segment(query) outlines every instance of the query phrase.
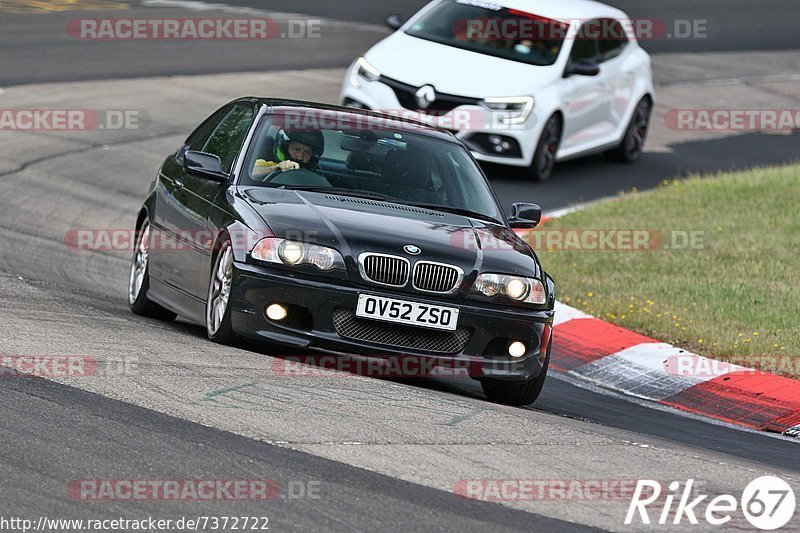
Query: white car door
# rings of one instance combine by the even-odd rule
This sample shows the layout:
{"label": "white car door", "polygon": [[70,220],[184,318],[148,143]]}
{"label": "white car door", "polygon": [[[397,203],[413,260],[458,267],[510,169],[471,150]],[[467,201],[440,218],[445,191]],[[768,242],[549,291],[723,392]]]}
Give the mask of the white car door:
{"label": "white car door", "polygon": [[629,52],[632,52],[632,48],[622,26],[617,20],[603,20],[605,36],[599,41],[599,60],[603,77],[609,84],[612,99],[608,119],[611,132],[619,132],[628,125],[625,120],[635,102],[633,102],[636,77],[634,66],[630,64]]}
{"label": "white car door", "polygon": [[[560,151],[568,154],[596,146],[608,133],[611,128],[609,120],[612,113],[612,83],[601,64],[600,74],[596,76],[572,75],[562,80],[562,108],[564,116],[564,127]],[[599,39],[593,36],[592,29],[596,27],[597,21],[590,21],[584,24],[572,40],[572,47],[569,58],[569,62],[590,61],[598,62],[599,58]]]}

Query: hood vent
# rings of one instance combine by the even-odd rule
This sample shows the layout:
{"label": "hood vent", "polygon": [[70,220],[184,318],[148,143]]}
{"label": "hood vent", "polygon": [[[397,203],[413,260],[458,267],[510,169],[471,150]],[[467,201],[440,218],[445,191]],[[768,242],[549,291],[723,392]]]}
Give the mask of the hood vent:
{"label": "hood vent", "polygon": [[363,199],[349,197],[345,197],[326,195],[326,199],[334,200],[345,203],[353,203],[398,210],[438,217],[444,217],[445,215],[441,213],[422,209],[414,207]]}

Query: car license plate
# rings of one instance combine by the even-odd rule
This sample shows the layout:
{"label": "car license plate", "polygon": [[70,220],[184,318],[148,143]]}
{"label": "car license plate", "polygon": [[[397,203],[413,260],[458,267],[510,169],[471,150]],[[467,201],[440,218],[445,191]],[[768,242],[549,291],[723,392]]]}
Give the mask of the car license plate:
{"label": "car license plate", "polygon": [[356,315],[360,317],[384,321],[400,323],[415,326],[452,331],[456,330],[459,313],[459,309],[408,301],[393,299],[370,295],[359,294]]}

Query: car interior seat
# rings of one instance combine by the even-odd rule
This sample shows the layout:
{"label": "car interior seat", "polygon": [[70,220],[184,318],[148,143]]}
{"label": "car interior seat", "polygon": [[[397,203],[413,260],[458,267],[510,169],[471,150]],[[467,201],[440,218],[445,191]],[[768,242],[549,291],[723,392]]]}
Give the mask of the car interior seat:
{"label": "car interior seat", "polygon": [[382,193],[405,200],[423,203],[443,203],[443,197],[434,190],[430,179],[431,167],[431,156],[429,151],[413,147],[409,145],[407,150],[392,150],[387,153],[383,167],[382,178]]}

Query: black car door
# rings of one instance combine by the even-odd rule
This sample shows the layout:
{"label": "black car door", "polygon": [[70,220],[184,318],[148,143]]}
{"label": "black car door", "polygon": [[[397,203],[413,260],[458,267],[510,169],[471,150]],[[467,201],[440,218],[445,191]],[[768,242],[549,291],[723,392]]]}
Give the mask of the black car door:
{"label": "black car door", "polygon": [[159,259],[163,281],[188,295],[205,300],[213,242],[213,237],[207,224],[214,198],[229,185],[185,172],[182,155],[188,150],[204,152],[220,157],[222,171],[229,174],[255,116],[253,104],[236,104],[222,109],[193,134],[175,158],[167,162],[162,170],[164,178],[163,194],[157,200],[157,219],[166,234]]}

